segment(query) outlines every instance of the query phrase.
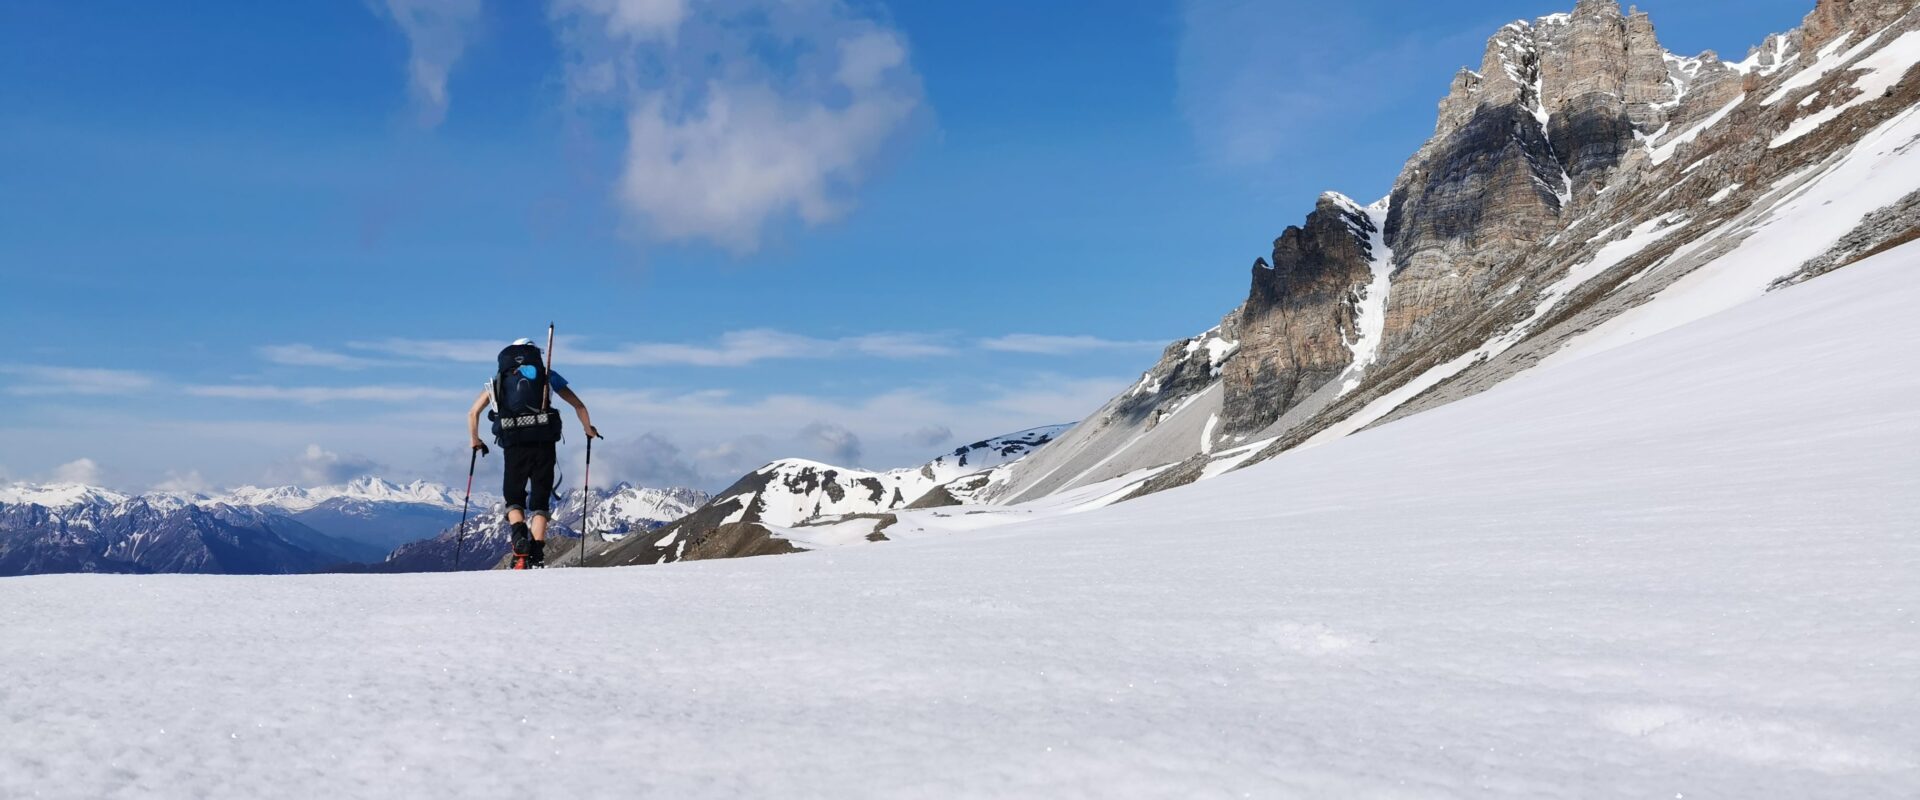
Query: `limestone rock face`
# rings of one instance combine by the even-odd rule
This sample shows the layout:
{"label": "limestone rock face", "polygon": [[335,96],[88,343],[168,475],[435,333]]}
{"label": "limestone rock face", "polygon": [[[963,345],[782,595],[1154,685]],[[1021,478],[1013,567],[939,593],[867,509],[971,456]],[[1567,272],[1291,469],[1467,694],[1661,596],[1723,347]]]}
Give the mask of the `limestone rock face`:
{"label": "limestone rock face", "polygon": [[1343,197],[1323,196],[1303,227],[1290,227],[1274,243],[1271,262],[1255,263],[1249,299],[1237,314],[1242,356],[1231,360],[1221,375],[1226,387],[1222,420],[1229,431],[1257,431],[1272,423],[1280,414],[1345,370],[1353,359],[1346,334],[1356,328],[1354,290],[1370,281],[1376,227],[1364,211]]}
{"label": "limestone rock face", "polygon": [[1578,189],[1595,173],[1614,167],[1632,144],[1633,121],[1628,112],[1627,87],[1630,59],[1628,26],[1615,0],[1582,0],[1566,25],[1550,24],[1540,25],[1540,43],[1543,104],[1550,120],[1548,133],[1555,153]]}
{"label": "limestone rock face", "polygon": [[1894,21],[1912,8],[1912,0],[1820,0],[1815,9],[1806,19],[1803,26],[1806,49],[1815,51],[1840,38],[1879,29]]}
{"label": "limestone rock face", "polygon": [[[1839,155],[1853,151],[1868,133],[1920,105],[1920,68],[1877,77],[1872,93],[1855,88],[1874,67],[1897,68],[1904,55],[1888,45],[1920,27],[1920,0],[1819,0],[1801,29],[1770,37],[1736,64],[1711,51],[1687,58],[1662,47],[1653,20],[1612,0],[1579,0],[1571,12],[1513,23],[1493,33],[1476,69],[1461,69],[1440,102],[1432,137],[1407,161],[1386,202],[1365,208],[1335,196],[1323,197],[1303,226],[1288,229],[1255,268],[1247,301],[1213,332],[1174,345],[1140,383],[1080,427],[1069,445],[1013,468],[993,497],[1013,503],[1150,470],[1136,491],[1148,493],[1238,468],[1324,435],[1340,435],[1472,395],[1535,366],[1568,343],[1646,304],[1702,266],[1734,252]],[[1839,249],[1781,277],[1790,282],[1853,262],[1863,253],[1920,238],[1918,200],[1862,224]],[[1831,63],[1842,42],[1854,46],[1848,65]]]}
{"label": "limestone rock face", "polygon": [[1517,103],[1480,107],[1466,124],[1416,157],[1395,187],[1385,233],[1396,255],[1395,290],[1387,312],[1386,341],[1389,354],[1450,319],[1449,310],[1471,294],[1491,285],[1489,270],[1537,243],[1541,231],[1560,216],[1568,180],[1535,115]]}
{"label": "limestone rock face", "polygon": [[1668,110],[1679,97],[1680,91],[1669,68],[1665,49],[1660,45],[1651,19],[1646,13],[1635,13],[1627,18],[1627,70],[1624,82],[1624,93],[1628,116],[1636,129],[1643,132],[1658,131],[1667,124]]}

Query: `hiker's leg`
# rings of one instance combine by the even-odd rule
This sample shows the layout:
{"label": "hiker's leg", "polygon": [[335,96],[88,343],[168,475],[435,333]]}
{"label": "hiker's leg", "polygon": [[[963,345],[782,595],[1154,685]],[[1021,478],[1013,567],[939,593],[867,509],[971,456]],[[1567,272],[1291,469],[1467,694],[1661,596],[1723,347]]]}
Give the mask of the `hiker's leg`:
{"label": "hiker's leg", "polygon": [[529,503],[528,482],[531,471],[530,464],[525,447],[504,447],[503,452],[504,469],[502,495],[507,512],[508,522],[517,524],[525,521],[525,511]]}
{"label": "hiker's leg", "polygon": [[529,551],[528,542],[532,539],[527,524],[528,485],[530,461],[525,447],[507,447],[502,451],[505,464],[503,490],[510,530],[510,541],[514,553],[524,555]]}
{"label": "hiker's leg", "polygon": [[526,506],[527,512],[531,518],[529,523],[534,541],[545,541],[551,506],[551,499],[557,460],[557,445],[546,445],[538,448],[538,452],[530,454],[530,489]]}

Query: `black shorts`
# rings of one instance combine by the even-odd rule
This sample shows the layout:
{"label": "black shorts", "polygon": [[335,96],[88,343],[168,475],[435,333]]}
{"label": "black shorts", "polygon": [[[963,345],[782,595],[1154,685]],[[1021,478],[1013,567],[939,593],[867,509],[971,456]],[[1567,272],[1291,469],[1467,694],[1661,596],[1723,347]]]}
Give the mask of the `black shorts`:
{"label": "black shorts", "polygon": [[508,509],[519,509],[531,516],[549,516],[556,464],[556,445],[551,443],[517,445],[504,448],[505,470],[503,496]]}

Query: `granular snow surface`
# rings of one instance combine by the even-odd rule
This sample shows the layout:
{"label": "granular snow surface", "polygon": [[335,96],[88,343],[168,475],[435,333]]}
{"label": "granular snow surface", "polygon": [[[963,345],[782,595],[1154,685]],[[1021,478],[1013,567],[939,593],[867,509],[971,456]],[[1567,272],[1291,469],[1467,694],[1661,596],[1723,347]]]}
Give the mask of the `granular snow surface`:
{"label": "granular snow surface", "polygon": [[953,535],[797,555],[620,569],[387,576],[50,576],[0,580],[0,796],[11,797],[1303,797],[1920,797],[1920,377],[1910,348],[1920,337],[1913,245],[1708,319],[1518,379],[1441,408],[1194,485],[1092,512],[1048,515]]}

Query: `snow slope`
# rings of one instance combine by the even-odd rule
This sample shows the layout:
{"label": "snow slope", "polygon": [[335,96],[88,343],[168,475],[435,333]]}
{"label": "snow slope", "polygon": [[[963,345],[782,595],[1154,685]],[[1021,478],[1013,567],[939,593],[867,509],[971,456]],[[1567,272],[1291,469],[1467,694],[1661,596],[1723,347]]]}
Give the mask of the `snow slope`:
{"label": "snow slope", "polygon": [[[0,707],[0,796],[369,796],[954,797],[1912,797],[1920,794],[1920,378],[1909,346],[1920,337],[1919,247],[1910,245],[1698,322],[1521,377],[1459,402],[1197,484],[1108,508],[880,547],[630,569],[403,576],[46,576],[0,581]],[[502,635],[524,609],[565,609]]]}

